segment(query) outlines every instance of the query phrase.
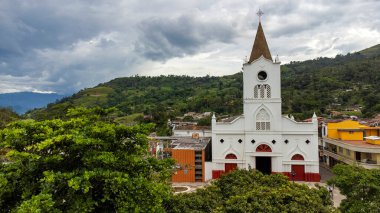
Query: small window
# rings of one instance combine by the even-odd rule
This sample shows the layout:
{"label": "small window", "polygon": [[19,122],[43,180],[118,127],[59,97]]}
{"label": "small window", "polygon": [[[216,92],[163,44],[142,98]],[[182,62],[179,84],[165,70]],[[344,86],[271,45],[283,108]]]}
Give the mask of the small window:
{"label": "small window", "polygon": [[263,81],[267,79],[267,73],[264,71],[260,71],[257,76],[260,81]]}
{"label": "small window", "polygon": [[370,153],[366,153],[366,158],[368,159],[372,159],[372,154]]}
{"label": "small window", "polygon": [[346,149],[346,155],[350,156],[351,152],[349,149]]}
{"label": "small window", "polygon": [[343,149],[344,148],[340,147],[338,149],[340,153],[343,153]]}
{"label": "small window", "polygon": [[270,85],[265,85],[266,87],[266,92],[267,98],[271,98],[271,89]]}
{"label": "small window", "polygon": [[265,94],[265,86],[263,85],[261,85],[260,90],[260,98],[264,98],[265,97],[264,92]]}
{"label": "small window", "polygon": [[353,131],[349,131],[349,134],[353,134],[355,132]]}
{"label": "small window", "polygon": [[259,131],[266,130],[270,130],[270,116],[265,109],[261,109],[256,116],[256,130],[261,130]]}
{"label": "small window", "polygon": [[271,89],[270,85],[266,84],[259,84],[254,86],[253,96],[255,99],[260,98],[262,99],[267,98],[271,98]]}
{"label": "small window", "polygon": [[254,98],[258,98],[258,94],[259,86],[261,85],[256,85],[254,88]]}

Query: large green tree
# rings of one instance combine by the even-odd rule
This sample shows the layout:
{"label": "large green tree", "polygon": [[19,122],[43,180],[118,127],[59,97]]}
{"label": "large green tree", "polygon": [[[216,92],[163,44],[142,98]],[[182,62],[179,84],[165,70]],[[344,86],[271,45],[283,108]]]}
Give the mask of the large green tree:
{"label": "large green tree", "polygon": [[259,172],[243,170],[238,170],[222,176],[220,179],[214,182],[208,187],[189,194],[183,194],[175,195],[166,206],[168,212],[232,212],[236,213],[255,212],[333,212],[337,209],[332,208],[332,203],[328,192],[325,188],[319,187],[312,189],[305,185],[299,184],[294,184],[289,181],[287,177],[279,174],[273,175],[264,175]]}
{"label": "large green tree", "polygon": [[336,175],[331,179],[329,181],[330,184],[335,184],[340,190],[342,194],[346,196],[346,199],[343,200],[339,208],[343,212],[361,212],[365,213],[370,212],[380,212],[380,170],[374,169],[366,169],[362,167],[341,164],[337,164],[333,169],[333,173]]}
{"label": "large green tree", "polygon": [[148,155],[147,141],[146,136],[152,129],[154,125],[123,126],[109,122],[107,118],[112,111],[98,108],[92,109],[79,108],[70,110],[68,114],[69,119],[64,121],[59,119],[43,121],[25,120],[14,122],[5,129],[0,131],[0,147],[7,150],[6,158],[8,162],[0,164],[0,210],[5,211],[32,212],[158,212],[164,211],[161,203],[170,198],[171,192],[170,186],[167,182],[171,175],[172,160],[158,160]]}

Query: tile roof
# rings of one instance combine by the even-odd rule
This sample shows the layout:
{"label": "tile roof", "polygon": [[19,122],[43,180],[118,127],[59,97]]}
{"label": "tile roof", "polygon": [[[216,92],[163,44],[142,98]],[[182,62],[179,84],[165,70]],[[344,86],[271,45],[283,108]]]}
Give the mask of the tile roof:
{"label": "tile roof", "polygon": [[261,23],[260,21],[259,23],[255,39],[250,57],[249,61],[248,62],[250,63],[255,60],[259,58],[263,55],[266,59],[268,59],[272,61],[271,53],[270,53],[269,49],[264,33]]}

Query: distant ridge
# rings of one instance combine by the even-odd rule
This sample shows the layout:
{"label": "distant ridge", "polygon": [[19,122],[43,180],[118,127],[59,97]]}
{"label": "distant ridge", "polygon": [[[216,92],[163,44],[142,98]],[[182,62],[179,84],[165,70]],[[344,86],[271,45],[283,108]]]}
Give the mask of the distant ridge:
{"label": "distant ridge", "polygon": [[45,93],[23,92],[18,92],[16,93],[10,93],[0,94],[0,106],[2,107],[6,107],[11,108],[11,109],[19,114],[23,114],[29,110],[46,106],[46,105],[64,97],[64,95],[57,94],[53,93]]}
{"label": "distant ridge", "polygon": [[368,56],[366,57],[379,56],[380,54],[380,44],[378,44],[369,48],[367,48],[363,50],[359,51],[359,53]]}
{"label": "distant ridge", "polygon": [[[162,118],[162,123],[166,122],[164,118],[174,118],[188,112],[215,112],[219,115],[237,115],[242,113],[242,72],[233,75],[217,77],[211,76],[200,77],[180,76],[134,76],[117,78],[92,88],[84,89],[73,95],[50,105],[46,108],[31,111],[28,116],[37,119],[45,119],[63,117],[68,108],[80,106],[89,107],[115,107],[126,114],[142,113]],[[281,66],[282,90],[282,114],[290,114],[302,119],[310,117],[314,111],[319,115],[329,116],[334,111],[350,111],[364,117],[371,117],[380,112],[380,44],[361,51],[344,55],[338,55],[333,58],[322,57],[301,62],[292,62]]]}

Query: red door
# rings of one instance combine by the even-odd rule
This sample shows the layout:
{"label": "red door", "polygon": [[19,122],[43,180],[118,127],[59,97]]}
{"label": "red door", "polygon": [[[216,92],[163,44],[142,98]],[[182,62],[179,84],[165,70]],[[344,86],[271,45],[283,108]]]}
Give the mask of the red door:
{"label": "red door", "polygon": [[[226,173],[230,171],[235,170],[237,167],[237,163],[225,163],[225,171]],[[227,155],[226,155],[225,159],[237,159],[236,155],[235,155],[231,153]]]}
{"label": "red door", "polygon": [[303,165],[292,165],[291,167],[292,171],[296,172],[295,173],[294,180],[297,181],[304,181],[305,179],[305,166]]}
{"label": "red door", "polygon": [[235,163],[226,163],[225,166],[225,171],[226,173],[230,171],[235,170],[237,168],[237,164]]}

